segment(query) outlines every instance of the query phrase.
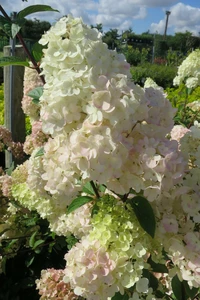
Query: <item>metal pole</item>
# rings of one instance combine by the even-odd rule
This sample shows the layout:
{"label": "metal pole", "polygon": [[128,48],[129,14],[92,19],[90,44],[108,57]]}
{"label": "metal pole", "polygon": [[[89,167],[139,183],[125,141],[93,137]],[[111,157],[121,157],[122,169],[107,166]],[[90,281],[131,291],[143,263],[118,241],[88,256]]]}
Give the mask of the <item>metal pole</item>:
{"label": "metal pole", "polygon": [[[12,133],[13,126],[14,110],[14,73],[14,68],[11,64],[10,69],[10,84],[9,88],[10,92],[9,95],[10,111],[10,115],[9,128],[8,128],[11,132]],[[10,52],[11,50],[10,56],[15,56],[15,52],[16,38],[12,39],[11,37],[10,40]],[[6,154],[6,159],[8,163],[9,164],[11,165],[13,160],[12,153],[11,154],[8,150]],[[12,12],[11,15],[11,20],[13,21],[16,17],[17,13],[16,12]],[[7,167],[9,167],[8,165]]]}
{"label": "metal pole", "polygon": [[166,21],[164,35],[164,40],[166,37],[168,24],[169,15],[172,13],[170,11],[166,11]]}

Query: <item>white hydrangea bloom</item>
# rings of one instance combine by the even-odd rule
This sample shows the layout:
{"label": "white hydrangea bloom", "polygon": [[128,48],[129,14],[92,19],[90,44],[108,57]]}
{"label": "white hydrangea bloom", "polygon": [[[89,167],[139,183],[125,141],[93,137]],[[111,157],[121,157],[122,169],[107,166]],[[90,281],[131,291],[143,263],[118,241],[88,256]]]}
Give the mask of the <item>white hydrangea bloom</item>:
{"label": "white hydrangea bloom", "polygon": [[183,82],[185,83],[188,88],[194,88],[200,85],[200,49],[196,49],[187,56],[187,57],[178,68],[178,73],[176,77],[174,79],[174,85],[179,85]]}

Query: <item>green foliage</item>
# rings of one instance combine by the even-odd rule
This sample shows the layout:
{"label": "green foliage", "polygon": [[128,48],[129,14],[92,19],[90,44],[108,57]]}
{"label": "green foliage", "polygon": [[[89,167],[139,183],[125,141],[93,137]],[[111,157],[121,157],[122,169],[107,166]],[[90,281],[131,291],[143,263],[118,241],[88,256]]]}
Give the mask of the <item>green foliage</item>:
{"label": "green foliage", "polygon": [[177,108],[177,112],[175,118],[174,117],[175,124],[181,124],[189,128],[194,122],[196,119],[199,123],[200,121],[200,111],[198,110],[192,110],[192,108],[188,105],[191,103],[195,101],[199,101],[200,99],[200,88],[199,86],[194,89],[190,90],[186,88],[184,84],[182,84],[178,87],[168,88],[166,89],[167,95],[167,97],[175,108]]}
{"label": "green foliage", "polygon": [[[28,299],[35,300],[39,299],[38,291],[36,291],[35,280],[40,278],[41,269],[51,268],[60,269],[64,268],[66,263],[63,257],[68,250],[68,244],[65,237],[57,236],[50,232],[48,223],[46,220],[42,220],[36,212],[30,212],[23,209],[25,211],[18,212],[15,221],[15,225],[18,229],[19,232],[23,230],[23,235],[7,239],[2,240],[1,254],[4,258],[4,272],[0,275],[1,287],[0,300],[26,300]],[[73,240],[71,237],[71,244],[73,244]]]}
{"label": "green foliage", "polygon": [[37,157],[45,155],[44,154],[44,148],[42,148],[44,147],[40,148],[37,152],[34,157]]}
{"label": "green foliage", "polygon": [[178,66],[182,63],[185,58],[185,55],[182,53],[178,51],[174,51],[170,49],[167,52],[166,61],[167,59],[167,65],[172,66]]}
{"label": "green foliage", "polygon": [[188,285],[187,281],[180,281],[177,275],[175,275],[172,280],[172,289],[176,300],[182,300],[195,299],[195,297],[197,294],[199,290],[198,288],[194,288],[190,289],[190,287]]}
{"label": "green foliage", "polygon": [[167,66],[147,63],[141,66],[131,67],[131,72],[133,81],[138,84],[142,86],[147,78],[149,77],[153,79],[159,86],[161,86],[165,89],[173,86],[173,80],[176,75],[177,72],[177,68],[173,66]]}
{"label": "green foliage", "polygon": [[0,125],[3,125],[4,123],[4,90],[3,85],[4,84],[0,85]]}
{"label": "green foliage", "polygon": [[39,40],[44,33],[44,32],[48,31],[51,26],[51,25],[49,22],[45,21],[41,21],[37,19],[33,19],[35,20],[26,20],[25,24],[24,25],[21,29],[21,35],[26,39],[37,41]]}
{"label": "green foliage", "polygon": [[185,101],[186,97],[188,101],[186,102],[190,103],[197,100],[200,100],[200,86],[199,86],[192,90],[190,94],[187,93],[186,89],[184,84],[179,85],[181,86],[169,88],[166,89],[167,95],[167,97],[173,105],[175,107],[179,107],[177,106],[181,104]]}
{"label": "green foliage", "polygon": [[41,86],[39,87],[37,87],[30,91],[28,94],[29,98],[30,97],[34,99],[32,100],[35,104],[39,104],[39,100],[43,93],[43,87]]}
{"label": "green foliage", "polygon": [[118,30],[116,29],[111,29],[103,35],[103,39],[102,37],[103,42],[107,44],[109,49],[113,49],[113,50],[118,47],[120,43],[120,38],[119,40],[120,35],[118,34]]}
{"label": "green foliage", "polygon": [[68,207],[67,210],[67,212],[68,214],[74,211],[78,208],[89,202],[93,201],[93,198],[92,198],[88,196],[81,196],[76,198],[75,198]]}
{"label": "green foliage", "polygon": [[24,66],[28,67],[29,65],[28,61],[23,61],[25,60],[19,57],[11,56],[7,56],[9,57],[1,57],[0,60],[0,67],[8,66],[11,65],[15,65]]}
{"label": "green foliage", "polygon": [[154,237],[156,228],[156,223],[154,213],[152,208],[148,200],[141,196],[135,196],[135,197],[127,201],[129,202],[132,207],[141,226],[152,238]]}
{"label": "green foliage", "polygon": [[[4,84],[0,85],[0,125],[4,125],[4,90],[3,85]],[[28,116],[27,115],[25,119],[26,135],[29,135],[31,132],[31,125],[30,120]]]}
{"label": "green foliage", "polygon": [[150,49],[144,48],[143,47],[141,51],[139,48],[133,48],[132,46],[128,46],[127,48],[122,51],[126,58],[127,62],[131,65],[137,66],[139,64],[143,64],[148,61],[148,57],[149,55]]}

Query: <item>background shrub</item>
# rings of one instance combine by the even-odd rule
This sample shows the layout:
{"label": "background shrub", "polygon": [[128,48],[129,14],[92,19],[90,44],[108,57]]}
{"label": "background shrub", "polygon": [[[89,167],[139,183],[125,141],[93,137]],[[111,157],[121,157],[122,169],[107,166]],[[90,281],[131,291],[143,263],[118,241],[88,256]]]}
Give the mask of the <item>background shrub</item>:
{"label": "background shrub", "polygon": [[134,82],[142,86],[147,78],[149,77],[153,79],[157,84],[165,89],[168,88],[173,87],[173,80],[176,75],[177,71],[177,67],[173,66],[169,66],[161,65],[147,63],[140,66],[135,66],[137,67],[132,66],[131,69],[132,78]]}
{"label": "background shrub", "polygon": [[[1,84],[0,87],[0,125],[4,125],[4,91],[3,84]],[[25,119],[26,135],[29,135],[31,132],[31,127],[30,120],[28,116],[27,115]]]}

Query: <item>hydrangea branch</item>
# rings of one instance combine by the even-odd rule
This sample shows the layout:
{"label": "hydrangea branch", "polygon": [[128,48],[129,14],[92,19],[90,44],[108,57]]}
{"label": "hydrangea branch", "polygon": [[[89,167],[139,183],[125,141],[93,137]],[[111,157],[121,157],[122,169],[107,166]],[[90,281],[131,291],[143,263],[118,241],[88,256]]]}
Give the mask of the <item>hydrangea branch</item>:
{"label": "hydrangea branch", "polygon": [[[34,67],[38,73],[39,75],[41,72],[41,71],[37,63],[31,54],[25,43],[23,38],[20,33],[17,33],[17,36],[27,55],[29,59],[32,63]],[[9,22],[12,22],[11,19],[5,11],[2,6],[1,4],[0,6],[0,10],[1,12],[4,16]],[[40,75],[42,82],[45,83],[45,80],[43,75]]]}

